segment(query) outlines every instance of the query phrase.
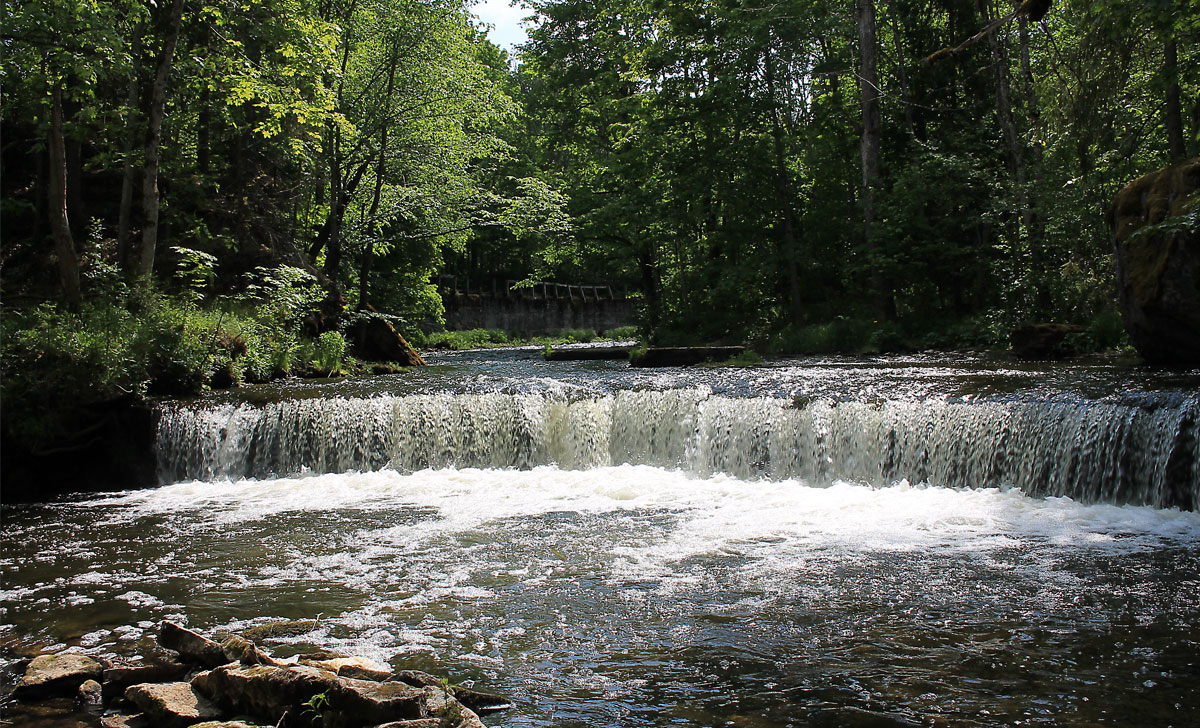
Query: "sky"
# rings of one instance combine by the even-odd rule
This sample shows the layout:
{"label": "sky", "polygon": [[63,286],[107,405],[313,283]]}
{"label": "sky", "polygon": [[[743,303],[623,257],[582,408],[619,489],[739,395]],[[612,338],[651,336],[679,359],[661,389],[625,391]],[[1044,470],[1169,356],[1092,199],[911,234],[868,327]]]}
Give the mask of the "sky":
{"label": "sky", "polygon": [[526,8],[509,4],[514,0],[482,0],[474,6],[473,11],[480,19],[495,27],[488,32],[491,41],[512,53],[514,45],[522,43],[526,40],[526,34],[520,23],[521,18],[531,13]]}

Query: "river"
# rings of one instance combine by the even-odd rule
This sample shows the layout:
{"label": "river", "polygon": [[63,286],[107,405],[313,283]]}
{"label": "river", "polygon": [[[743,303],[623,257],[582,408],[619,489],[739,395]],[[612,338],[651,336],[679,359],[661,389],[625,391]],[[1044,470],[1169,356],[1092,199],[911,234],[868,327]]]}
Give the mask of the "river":
{"label": "river", "polygon": [[969,357],[794,360],[745,369],[631,370],[619,362],[544,362],[535,350],[433,354],[429,370],[370,379],[275,384],[164,406],[159,443],[162,487],[3,509],[3,659],[38,650],[70,648],[109,658],[137,652],[164,618],[205,631],[236,630],[285,618],[317,621],[264,644],[278,656],[318,646],[436,672],[511,697],[517,707],[486,720],[504,726],[1169,726],[1195,725],[1200,709],[1200,372],[1154,372],[1113,364],[1024,367]]}

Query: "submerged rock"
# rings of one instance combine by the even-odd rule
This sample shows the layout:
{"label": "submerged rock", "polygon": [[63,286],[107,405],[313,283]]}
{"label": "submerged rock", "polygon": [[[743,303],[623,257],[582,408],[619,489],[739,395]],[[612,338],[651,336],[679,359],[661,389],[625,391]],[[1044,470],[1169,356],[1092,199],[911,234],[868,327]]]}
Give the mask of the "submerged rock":
{"label": "submerged rock", "polygon": [[[1123,322],[1133,344],[1146,360],[1153,363],[1189,365],[1200,364],[1200,231],[1183,223],[1184,217],[1196,203],[1200,180],[1200,157],[1159,170],[1129,183],[1116,197],[1110,215],[1114,236],[1115,267]],[[1172,219],[1182,223],[1173,226]]]}
{"label": "submerged rock", "polygon": [[160,628],[159,642],[161,646],[174,650],[185,660],[206,667],[215,667],[229,663],[220,644],[186,628],[170,622],[163,622]]}
{"label": "submerged rock", "polygon": [[153,725],[163,728],[185,728],[201,721],[214,720],[222,717],[220,709],[206,697],[194,689],[190,683],[177,683],[151,684],[134,685],[127,689],[126,698],[140,709]]}
{"label": "submerged rock", "polygon": [[102,664],[92,658],[77,654],[62,653],[51,655],[40,655],[32,660],[26,670],[24,675],[15,687],[14,694],[18,699],[27,700],[58,696],[73,696],[84,682],[101,678],[104,669]]}

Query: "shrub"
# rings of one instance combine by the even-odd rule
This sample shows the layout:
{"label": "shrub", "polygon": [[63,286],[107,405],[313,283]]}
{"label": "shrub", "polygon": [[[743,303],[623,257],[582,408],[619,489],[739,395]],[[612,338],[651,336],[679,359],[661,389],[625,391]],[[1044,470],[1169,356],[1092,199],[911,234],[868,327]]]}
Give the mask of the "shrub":
{"label": "shrub", "polygon": [[640,333],[637,326],[624,326],[614,328],[604,332],[604,338],[611,340],[635,340],[639,339]]}
{"label": "shrub", "polygon": [[315,342],[313,364],[319,370],[333,373],[340,369],[346,349],[346,341],[342,334],[336,331],[328,331],[321,334]]}

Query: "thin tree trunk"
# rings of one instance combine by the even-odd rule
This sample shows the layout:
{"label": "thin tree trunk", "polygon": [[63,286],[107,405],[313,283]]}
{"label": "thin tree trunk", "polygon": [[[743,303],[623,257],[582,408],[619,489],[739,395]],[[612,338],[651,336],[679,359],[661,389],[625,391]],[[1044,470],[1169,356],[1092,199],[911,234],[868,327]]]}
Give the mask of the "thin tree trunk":
{"label": "thin tree trunk", "polygon": [[1023,151],[1013,115],[1008,72],[1008,62],[1007,53],[1001,41],[993,34],[987,35],[992,57],[996,87],[996,109],[1003,131],[1008,152],[1010,169],[1016,185],[1021,208],[1022,219],[1027,221],[1029,217],[1029,208],[1025,184],[1026,180]]}
{"label": "thin tree trunk", "polygon": [[58,264],[59,276],[65,302],[72,309],[77,309],[81,301],[80,281],[78,260],[71,234],[67,205],[67,170],[64,138],[61,82],[52,89],[52,113],[49,145],[50,167],[49,172],[50,222]]}
{"label": "thin tree trunk", "polygon": [[876,26],[873,0],[857,0],[861,68],[859,81],[862,112],[861,158],[862,180],[861,188],[864,226],[864,238],[875,259],[872,264],[871,279],[878,296],[879,315],[886,320],[894,319],[894,301],[890,292],[886,292],[879,261],[883,251],[874,230],[878,214],[877,192],[881,176],[880,146],[881,126],[877,64]]}
{"label": "thin tree trunk", "polygon": [[[211,135],[213,123],[212,104],[212,94],[209,84],[205,83],[201,85],[200,104],[197,117],[197,142],[196,153],[197,171],[201,178],[201,183],[207,185],[206,178],[210,170],[211,162]],[[205,23],[203,34],[203,45],[205,57],[211,52],[212,40],[212,27]]]}
{"label": "thin tree trunk", "polygon": [[149,114],[142,195],[143,213],[142,247],[139,259],[138,274],[149,277],[153,272],[158,232],[159,202],[158,179],[162,121],[165,113],[166,92],[175,49],[180,31],[184,0],[174,0],[168,19],[167,31],[153,86]]}
{"label": "thin tree trunk", "polygon": [[[347,204],[346,200],[348,196],[343,188],[341,148],[341,133],[331,122],[328,126],[328,137],[331,156],[330,161],[331,186],[330,193],[330,215],[327,221],[327,234],[325,242],[326,258],[324,269],[336,287],[337,273],[342,258],[341,241],[341,225]],[[345,36],[342,40],[342,53],[339,78],[336,95],[336,109],[344,109],[344,83],[351,47],[351,37]],[[357,3],[351,3],[344,18],[348,21]]]}
{"label": "thin tree trunk", "polygon": [[886,0],[897,57],[898,76],[901,84],[903,111],[907,130],[911,136],[916,136],[916,130],[912,110],[912,106],[905,59],[902,34],[894,4],[894,0]]}
{"label": "thin tree trunk", "polygon": [[[377,218],[386,168],[389,124],[385,114],[380,125],[380,144],[372,202],[368,216],[370,234],[368,235],[361,260],[359,302],[360,309],[369,306],[369,280],[373,262],[375,241],[382,232]],[[395,75],[398,62],[398,53],[394,48],[389,63],[387,88],[384,98],[384,109],[389,108],[395,85]]]}
{"label": "thin tree trunk", "polygon": [[136,169],[135,158],[133,152],[136,134],[138,114],[139,78],[137,70],[142,48],[143,27],[140,23],[135,32],[131,53],[134,67],[131,73],[127,88],[127,102],[128,112],[123,150],[124,166],[118,224],[118,245],[117,250],[118,264],[123,271],[130,271],[130,242],[131,234],[130,230]]}
{"label": "thin tree trunk", "polygon": [[326,256],[324,271],[331,279],[336,280],[341,260],[341,225],[346,206],[343,196],[340,134],[331,124],[329,130],[332,152],[330,163],[331,194],[330,199],[330,215],[327,221]]}
{"label": "thin tree trunk", "polygon": [[1165,103],[1165,120],[1168,138],[1168,145],[1171,162],[1183,161],[1187,156],[1181,107],[1177,60],[1178,51],[1176,39],[1172,37],[1166,41],[1164,57],[1164,72],[1168,82]]}

